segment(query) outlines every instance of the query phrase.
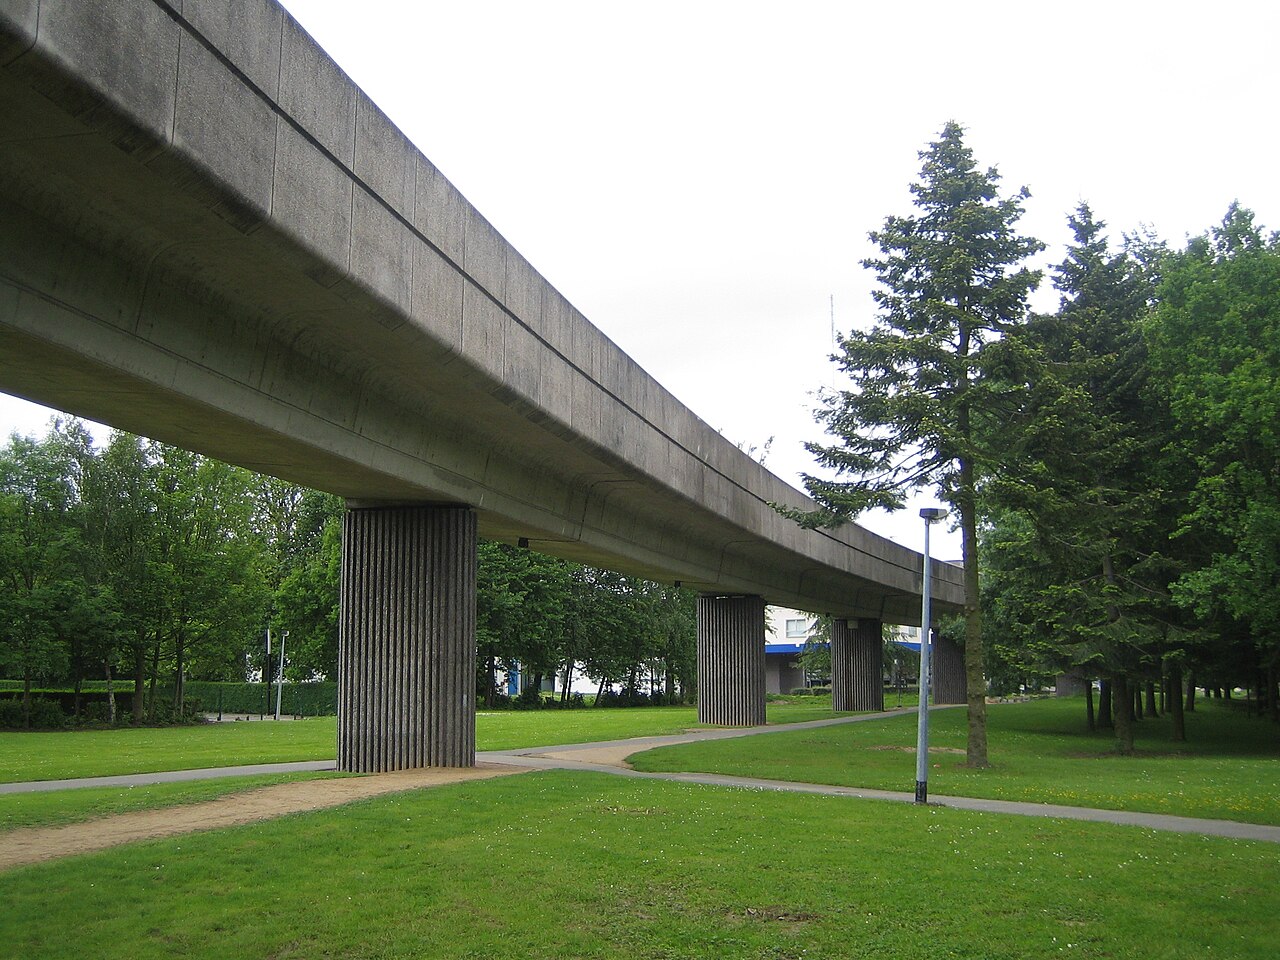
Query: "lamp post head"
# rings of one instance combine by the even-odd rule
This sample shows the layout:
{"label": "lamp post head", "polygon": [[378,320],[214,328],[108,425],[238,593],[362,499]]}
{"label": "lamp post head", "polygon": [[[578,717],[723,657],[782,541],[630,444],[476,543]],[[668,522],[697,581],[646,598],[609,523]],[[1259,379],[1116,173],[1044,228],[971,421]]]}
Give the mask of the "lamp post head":
{"label": "lamp post head", "polygon": [[943,519],[948,515],[948,511],[940,507],[926,507],[920,509],[919,514],[927,523],[932,523]]}

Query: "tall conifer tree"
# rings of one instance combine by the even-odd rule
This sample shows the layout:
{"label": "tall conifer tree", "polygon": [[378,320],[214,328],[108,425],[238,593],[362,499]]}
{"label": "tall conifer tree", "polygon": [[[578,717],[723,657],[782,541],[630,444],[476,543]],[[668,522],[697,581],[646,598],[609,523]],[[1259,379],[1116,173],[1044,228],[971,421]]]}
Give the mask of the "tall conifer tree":
{"label": "tall conifer tree", "polygon": [[922,153],[920,181],[911,186],[916,208],[914,215],[887,217],[882,229],[870,235],[883,255],[863,263],[876,274],[882,287],[874,293],[879,315],[869,332],[855,331],[842,338],[834,360],[852,381],[847,389],[828,393],[818,417],[836,442],[807,445],[819,464],[835,472],[835,479],[807,476],[804,483],[823,509],[797,518],[812,525],[840,523],[872,507],[900,510],[912,489],[933,487],[959,518],[965,570],[965,650],[969,726],[967,760],[972,767],[988,766],[978,567],[978,489],[991,458],[984,442],[989,422],[1000,418],[1010,392],[1004,372],[1013,358],[1002,337],[1027,319],[1027,298],[1041,277],[1023,263],[1043,245],[1015,231],[1028,190],[1001,199],[996,169],[978,170],[960,124],[950,121]]}

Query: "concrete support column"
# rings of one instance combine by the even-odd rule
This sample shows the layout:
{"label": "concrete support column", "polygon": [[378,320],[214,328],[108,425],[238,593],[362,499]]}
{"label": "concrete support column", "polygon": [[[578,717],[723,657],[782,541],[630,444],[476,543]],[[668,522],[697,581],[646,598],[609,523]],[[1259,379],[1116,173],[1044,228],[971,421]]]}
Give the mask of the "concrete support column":
{"label": "concrete support column", "polygon": [[475,721],[476,515],[466,506],[410,506],[348,509],[344,517],[339,626],[338,770],[357,772],[377,772],[433,766],[473,767],[475,760]]}
{"label": "concrete support column", "polygon": [[883,677],[883,654],[881,621],[871,619],[862,619],[857,621],[837,620],[833,622],[831,647],[832,695],[833,709],[837,711],[884,710]]}
{"label": "concrete support column", "polygon": [[1058,674],[1055,684],[1055,697],[1066,697],[1083,695],[1087,686],[1091,681],[1078,670]]}
{"label": "concrete support column", "polygon": [[967,686],[963,650],[953,641],[945,638],[935,629],[933,635],[934,641],[932,666],[934,704],[962,704],[967,702]]}
{"label": "concrete support column", "polygon": [[699,722],[727,726],[750,726],[765,724],[765,603],[760,596],[740,596],[726,597],[702,595],[697,601],[697,714]]}

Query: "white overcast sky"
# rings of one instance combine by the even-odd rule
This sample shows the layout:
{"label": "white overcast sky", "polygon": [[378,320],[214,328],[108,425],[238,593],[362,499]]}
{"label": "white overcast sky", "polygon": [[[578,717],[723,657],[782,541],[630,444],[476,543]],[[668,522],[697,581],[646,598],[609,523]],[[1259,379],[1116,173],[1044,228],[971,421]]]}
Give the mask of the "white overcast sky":
{"label": "white overcast sky", "polygon": [[[815,388],[832,385],[831,306],[838,329],[870,324],[872,280],[859,261],[873,252],[866,238],[890,214],[907,214],[920,151],[949,118],[962,122],[980,164],[997,166],[1008,191],[1026,184],[1032,193],[1021,228],[1051,245],[1043,263],[1057,262],[1067,235],[1064,216],[1083,198],[1118,236],[1147,223],[1174,245],[1211,227],[1237,198],[1269,228],[1280,227],[1278,4],[1267,2],[882,2],[504,2],[487,0],[285,0],[294,16],[511,243],[591,320],[707,422],[741,445],[773,444],[767,465],[789,481],[812,466],[801,442],[822,437],[810,414]],[[0,431],[40,432],[50,414],[16,402],[0,402]],[[921,524],[913,510],[865,524],[918,550]],[[934,555],[959,556],[956,536],[936,535]],[[1036,303],[1048,307],[1057,302],[1047,282]]]}

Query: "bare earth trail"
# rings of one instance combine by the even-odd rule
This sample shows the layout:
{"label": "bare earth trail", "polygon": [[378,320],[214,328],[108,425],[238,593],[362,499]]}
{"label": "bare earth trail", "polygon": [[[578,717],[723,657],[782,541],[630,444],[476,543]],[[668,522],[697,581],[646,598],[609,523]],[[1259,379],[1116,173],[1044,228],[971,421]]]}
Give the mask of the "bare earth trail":
{"label": "bare earth trail", "polygon": [[255,822],[289,814],[329,808],[372,797],[459,782],[523,773],[523,768],[484,763],[472,768],[432,768],[366,776],[302,781],[267,786],[200,803],[133,812],[55,827],[21,828],[0,834],[0,871],[70,855],[90,852],[136,841],[173,836]]}
{"label": "bare earth trail", "polygon": [[[544,769],[591,771],[641,779],[662,779],[716,786],[820,794],[913,803],[912,793],[695,773],[645,773],[633,770],[625,761],[630,755],[657,747],[700,740],[721,739],[879,719],[902,712],[893,712],[763,727],[697,730],[682,735],[480,752],[474,768],[432,768],[356,777],[299,781],[250,790],[206,802],[122,814],[58,827],[20,828],[0,834],[0,871],[127,843],[249,823],[300,812],[330,808],[376,796]],[[1115,823],[1150,829],[1280,843],[1280,827],[1215,820],[1034,803],[936,796],[929,801],[939,806],[998,813]],[[100,779],[5,785],[1,793],[100,785]],[[132,779],[139,784],[203,778],[217,771],[205,770],[143,775]],[[280,768],[334,769],[332,763],[280,764]],[[273,765],[224,771],[224,775],[267,772]],[[124,783],[132,778],[109,778]]]}

